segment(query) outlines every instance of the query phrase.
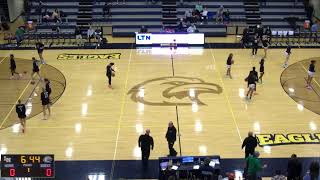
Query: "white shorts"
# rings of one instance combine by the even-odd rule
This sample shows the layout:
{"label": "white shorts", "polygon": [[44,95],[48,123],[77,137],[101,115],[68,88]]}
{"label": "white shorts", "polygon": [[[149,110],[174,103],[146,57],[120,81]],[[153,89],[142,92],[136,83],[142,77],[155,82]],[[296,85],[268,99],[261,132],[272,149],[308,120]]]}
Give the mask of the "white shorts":
{"label": "white shorts", "polygon": [[227,65],[227,69],[230,69],[231,67],[231,65]]}
{"label": "white shorts", "polygon": [[255,84],[249,84],[249,89],[255,89]]}
{"label": "white shorts", "polygon": [[314,72],[308,71],[308,75],[311,77],[314,77]]}

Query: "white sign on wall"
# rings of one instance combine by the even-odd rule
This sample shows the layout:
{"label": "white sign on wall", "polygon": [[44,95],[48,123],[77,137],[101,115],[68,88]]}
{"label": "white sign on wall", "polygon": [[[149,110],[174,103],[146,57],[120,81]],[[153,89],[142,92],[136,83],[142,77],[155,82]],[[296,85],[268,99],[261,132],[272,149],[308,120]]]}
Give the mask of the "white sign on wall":
{"label": "white sign on wall", "polygon": [[174,43],[174,40],[176,44],[188,44],[192,45],[192,44],[196,45],[200,45],[204,44],[204,34],[202,33],[193,33],[187,34],[189,33],[181,34],[160,34],[142,33],[136,33],[136,44],[140,44],[141,45],[145,44],[146,45],[151,44],[167,44]]}

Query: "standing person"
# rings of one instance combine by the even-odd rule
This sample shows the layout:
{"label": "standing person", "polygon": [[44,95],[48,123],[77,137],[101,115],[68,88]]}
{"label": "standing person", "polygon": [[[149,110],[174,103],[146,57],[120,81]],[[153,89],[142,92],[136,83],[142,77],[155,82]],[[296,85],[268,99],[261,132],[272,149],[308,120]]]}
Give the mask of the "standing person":
{"label": "standing person", "polygon": [[253,73],[255,72],[250,72],[249,76],[246,79],[248,83],[248,88],[249,88],[247,93],[246,98],[251,100],[253,92],[256,90],[256,82],[257,76]]}
{"label": "standing person", "polygon": [[41,77],[39,71],[40,71],[39,64],[40,61],[36,60],[34,56],[32,59],[33,61],[33,65],[31,77],[31,84],[32,84],[36,83],[34,81],[34,74],[36,73],[39,77],[40,81],[41,79]]}
{"label": "standing person", "polygon": [[248,132],[248,137],[245,138],[242,144],[242,150],[245,146],[245,157],[246,159],[249,155],[253,155],[256,147],[257,145],[257,139],[253,136],[253,132],[249,131],[251,132]]}
{"label": "standing person", "polygon": [[311,62],[309,66],[308,73],[307,85],[306,88],[311,89],[312,89],[311,85],[315,72],[315,65],[316,61],[315,60],[311,60]]}
{"label": "standing person", "polygon": [[286,59],[285,57],[285,61],[283,65],[283,68],[287,68],[288,66],[288,62],[290,58],[291,52],[292,54],[291,50],[291,46],[287,46],[285,53]]}
{"label": "standing person", "polygon": [[76,27],[75,32],[76,42],[78,46],[82,45],[82,33],[79,27]]}
{"label": "standing person", "polygon": [[176,134],[177,132],[175,126],[174,126],[172,121],[170,121],[168,125],[168,128],[166,134],[166,138],[168,143],[169,151],[169,155],[167,156],[176,156],[177,154],[177,153],[173,147],[176,140]]}
{"label": "standing person", "polygon": [[234,62],[233,59],[233,55],[234,54],[230,53],[227,59],[226,66],[227,64],[227,69],[226,76],[228,77],[229,75],[230,79],[232,79],[231,72],[231,66]]}
{"label": "standing person", "polygon": [[[248,78],[250,74],[253,73],[253,77],[256,79],[254,84],[255,86],[254,91],[256,91],[256,83],[258,80],[258,73],[255,69],[257,68],[253,67],[251,71],[249,73]],[[249,86],[249,81],[247,81],[248,79],[247,77],[246,80],[248,83],[248,88]]]}
{"label": "standing person", "polygon": [[36,44],[36,48],[40,59],[42,64],[46,64],[45,63],[43,56],[44,44],[40,41],[39,40]]}
{"label": "standing person", "polygon": [[141,149],[142,157],[142,161],[144,165],[147,165],[150,154],[150,149],[153,150],[154,146],[154,142],[152,137],[150,135],[150,129],[147,129],[145,134],[144,135],[140,135],[138,142],[138,144]]}
{"label": "standing person", "polygon": [[20,74],[16,72],[16,63],[14,57],[14,55],[12,54],[10,54],[10,65],[11,75],[10,79],[14,79],[15,78],[14,75],[17,74],[20,78],[21,75]]}
{"label": "standing person", "polygon": [[261,59],[259,65],[260,63],[260,69],[259,67],[260,74],[259,79],[261,84],[262,82],[262,78],[264,74],[264,64],[265,60],[263,59]]}
{"label": "standing person", "polygon": [[268,36],[263,36],[262,43],[262,45],[264,49],[264,57],[262,58],[267,58],[267,53],[269,45],[269,43],[267,37]]}
{"label": "standing person", "polygon": [[49,95],[49,97],[52,91],[50,83],[50,80],[46,78],[44,79],[45,85],[45,89],[48,93]]}
{"label": "standing person", "polygon": [[18,103],[16,106],[16,112],[20,121],[20,123],[22,127],[22,132],[25,133],[26,127],[26,109],[25,105],[21,103],[21,101],[19,98]]}
{"label": "standing person", "polygon": [[267,167],[266,165],[262,166],[259,158],[260,154],[258,151],[255,151],[254,153],[246,158],[247,166],[247,175],[246,179],[249,180],[256,180],[258,179],[257,175],[263,168]]}
{"label": "standing person", "polygon": [[51,114],[50,105],[50,101],[49,94],[44,87],[43,89],[42,87],[41,99],[43,110],[43,114],[44,118],[42,119],[46,120],[47,118],[46,109],[48,109],[48,116],[52,115]]}
{"label": "standing person", "polygon": [[314,161],[312,162],[311,162],[308,173],[303,177],[303,180],[320,180],[319,171],[320,167],[319,169],[319,162],[315,161]]}
{"label": "standing person", "polygon": [[258,50],[258,46],[259,40],[257,35],[255,35],[255,36],[252,43],[252,56],[255,56],[256,55]]}
{"label": "standing person", "polygon": [[302,165],[300,161],[298,159],[296,154],[292,154],[291,157],[288,162],[287,167],[287,180],[301,180]]}
{"label": "standing person", "polygon": [[114,63],[112,62],[108,64],[106,68],[106,75],[108,78],[108,87],[112,89],[112,85],[111,84],[112,80],[112,76],[115,76],[115,70],[113,69]]}

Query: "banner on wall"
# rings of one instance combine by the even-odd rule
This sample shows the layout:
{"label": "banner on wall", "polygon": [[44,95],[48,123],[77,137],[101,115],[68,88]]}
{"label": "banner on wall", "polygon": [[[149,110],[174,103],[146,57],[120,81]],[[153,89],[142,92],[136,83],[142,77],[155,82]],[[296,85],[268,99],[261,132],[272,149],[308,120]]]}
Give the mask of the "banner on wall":
{"label": "banner on wall", "polygon": [[180,44],[199,45],[203,45],[205,41],[205,38],[203,33],[187,33],[177,34],[173,33],[171,34],[165,34],[145,33],[136,33],[136,44],[141,45],[163,44],[169,44],[173,43]]}
{"label": "banner on wall", "polygon": [[307,133],[293,133],[289,134],[257,134],[256,137],[258,141],[258,145],[261,146],[277,146],[281,145],[300,144],[320,144],[320,133],[313,133],[315,134]]}

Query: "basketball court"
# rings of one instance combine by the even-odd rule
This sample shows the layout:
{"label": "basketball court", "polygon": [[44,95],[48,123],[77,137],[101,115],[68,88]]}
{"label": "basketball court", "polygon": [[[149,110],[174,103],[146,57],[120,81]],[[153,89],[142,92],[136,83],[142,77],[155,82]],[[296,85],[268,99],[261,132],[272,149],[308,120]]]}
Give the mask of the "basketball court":
{"label": "basketball court", "polygon": [[[31,59],[34,55],[38,59],[36,50],[1,51],[1,101],[0,112],[1,118],[0,145],[1,153],[25,153],[30,154],[53,153],[58,160],[139,160],[141,155],[136,139],[149,127],[155,142],[155,148],[151,154],[151,160],[168,155],[168,150],[165,135],[168,122],[173,121],[180,134],[174,148],[182,155],[202,155],[219,154],[223,158],[241,158],[245,155],[241,149],[242,140],[247,136],[248,131],[253,131],[258,134],[281,134],[285,136],[292,133],[311,134],[309,141],[305,135],[303,144],[283,140],[276,146],[262,146],[258,148],[263,157],[289,157],[293,152],[303,157],[318,157],[320,151],[316,135],[319,125],[319,99],[320,89],[318,71],[315,77],[312,90],[305,89],[305,79],[310,58],[317,60],[316,69],[320,69],[319,49],[294,49],[287,69],[282,68],[284,58],[284,49],[271,49],[266,60],[263,84],[257,83],[257,93],[250,102],[244,98],[248,86],[244,80],[253,66],[259,68],[259,62],[264,52],[260,49],[257,57],[251,57],[251,49],[220,49],[180,48],[173,50],[166,48],[147,49],[67,50],[46,50],[43,55],[48,65],[42,65],[40,74],[51,79],[54,97],[51,117],[47,120],[43,120],[39,94],[43,85],[39,81],[34,85],[30,84]],[[25,134],[20,133],[15,111],[15,104],[19,98],[25,102],[29,102],[30,116],[27,121],[27,130]],[[9,59],[6,55],[14,53],[17,60],[17,72],[25,72],[21,80],[10,80]],[[108,89],[105,73],[105,67],[110,61],[116,64],[116,74],[112,81],[114,89]],[[235,63],[232,67],[233,80],[225,77],[226,67],[225,63],[229,52],[234,54]]]}

